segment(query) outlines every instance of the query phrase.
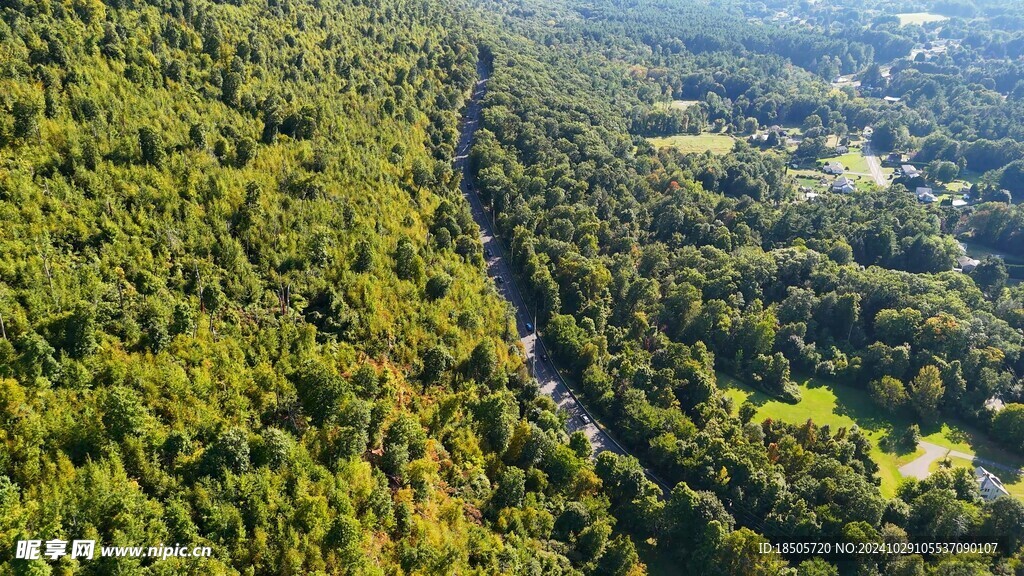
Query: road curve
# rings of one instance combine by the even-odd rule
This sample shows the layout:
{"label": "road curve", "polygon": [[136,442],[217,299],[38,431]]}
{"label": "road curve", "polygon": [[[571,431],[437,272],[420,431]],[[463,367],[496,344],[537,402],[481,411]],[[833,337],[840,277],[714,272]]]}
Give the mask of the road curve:
{"label": "road curve", "polygon": [[[473,183],[468,158],[476,130],[479,126],[483,98],[490,72],[482,63],[478,68],[478,79],[463,116],[454,169],[462,174],[460,190],[470,206],[472,215],[481,232],[481,241],[486,252],[492,255],[485,259],[489,277],[503,279],[502,283],[496,283],[497,291],[512,304],[516,312],[517,331],[526,354],[527,364],[532,366],[541,392],[551,397],[560,408],[568,412],[571,417],[568,424],[570,431],[581,430],[586,434],[593,448],[593,455],[608,451],[621,455],[629,455],[628,451],[597,423],[593,416],[582,404],[550,361],[541,359],[546,355],[546,349],[536,333],[527,329],[527,323],[535,323],[534,317],[523,296],[501,243],[494,233],[490,212],[485,209]],[[645,474],[667,493],[671,488],[645,467]]]}

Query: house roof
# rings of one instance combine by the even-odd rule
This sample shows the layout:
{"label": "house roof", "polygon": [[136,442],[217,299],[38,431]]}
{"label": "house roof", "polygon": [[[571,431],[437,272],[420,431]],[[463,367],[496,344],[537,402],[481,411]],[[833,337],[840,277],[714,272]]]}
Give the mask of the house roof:
{"label": "house roof", "polygon": [[855,185],[853,181],[849,179],[844,176],[841,176],[834,181],[832,185],[832,190],[846,193],[851,192],[855,189]]}
{"label": "house roof", "polygon": [[917,168],[911,165],[907,164],[908,165],[902,165],[901,168],[902,169],[904,173],[917,173],[919,172]]}
{"label": "house roof", "polygon": [[1008,492],[1002,483],[1000,479],[980,466],[975,469],[975,476],[979,483],[979,488],[983,495],[997,497],[1000,495],[1008,495]]}
{"label": "house roof", "polygon": [[958,264],[962,267],[969,266],[976,267],[980,262],[979,260],[973,259],[965,255],[961,255],[957,260]]}

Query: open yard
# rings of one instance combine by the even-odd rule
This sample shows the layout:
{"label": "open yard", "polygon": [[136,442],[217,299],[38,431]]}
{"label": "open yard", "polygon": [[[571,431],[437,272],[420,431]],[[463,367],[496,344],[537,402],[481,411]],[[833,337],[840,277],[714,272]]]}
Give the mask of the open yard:
{"label": "open yard", "polygon": [[901,26],[916,25],[921,25],[934,22],[939,22],[949,19],[945,16],[924,12],[917,12],[913,13],[903,13],[895,15],[899,18]]}
{"label": "open yard", "polygon": [[701,102],[697,100],[674,100],[670,102],[659,102],[655,104],[655,107],[663,109],[675,109],[684,110]]}
{"label": "open yard", "polygon": [[[822,175],[821,166],[833,162],[838,162],[843,165],[846,171],[844,175],[853,181],[859,190],[868,190],[876,185],[866,158],[864,156],[861,146],[853,143],[846,154],[819,159],[813,167],[805,165],[799,169],[790,171],[790,175],[797,179],[799,185],[811,186],[817,191],[824,188],[815,181]],[[894,173],[893,168],[882,166],[881,171],[882,177],[888,186],[888,177]],[[837,177],[828,174],[827,179],[829,183]]]}
{"label": "open yard", "polygon": [[[788,404],[774,399],[726,375],[718,374],[718,384],[738,407],[743,401],[749,401],[757,407],[756,419],[772,418],[796,424],[812,420],[818,424],[828,424],[833,428],[859,426],[868,436],[874,445],[872,456],[878,464],[883,496],[891,497],[902,478],[899,467],[913,460],[924,452],[920,450],[910,451],[898,450],[886,439],[899,437],[911,423],[909,417],[884,415],[869,399],[867,392],[847,386],[825,382],[819,379],[805,379],[799,385],[802,398],[798,404]],[[950,422],[931,426],[921,426],[923,440],[951,449],[974,454],[1010,465],[1021,466],[1021,460],[997,446],[981,432],[960,423]]]}
{"label": "open yard", "polygon": [[709,150],[714,154],[726,154],[732,150],[735,140],[731,136],[720,134],[701,134],[699,135],[679,135],[651,138],[647,139],[657,148],[673,147],[684,153],[702,153]]}

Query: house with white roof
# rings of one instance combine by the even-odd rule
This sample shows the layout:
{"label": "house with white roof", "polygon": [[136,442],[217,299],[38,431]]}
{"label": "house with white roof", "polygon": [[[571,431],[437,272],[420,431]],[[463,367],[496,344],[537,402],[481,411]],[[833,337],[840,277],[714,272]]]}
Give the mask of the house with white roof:
{"label": "house with white roof", "polygon": [[957,262],[959,266],[960,271],[967,273],[971,272],[980,264],[979,260],[971,258],[965,255],[958,256]]}
{"label": "house with white roof", "polygon": [[979,490],[984,500],[989,501],[1005,496],[1009,494],[1000,479],[982,467],[975,467],[975,475],[979,485]]}
{"label": "house with white roof", "polygon": [[935,192],[931,189],[927,187],[922,186],[913,192],[918,198],[918,202],[923,202],[926,204],[930,204],[938,200],[935,196]]}
{"label": "house with white roof", "polygon": [[915,178],[921,175],[921,172],[915,167],[911,165],[907,164],[900,167],[904,176],[908,178]]}
{"label": "house with white roof", "polygon": [[928,187],[917,187],[915,192],[917,197],[918,201],[924,203],[933,203],[937,201],[937,197],[933,194],[933,189]]}
{"label": "house with white roof", "polygon": [[842,175],[845,171],[845,169],[841,162],[835,161],[831,161],[833,162],[826,163],[822,170],[827,174],[834,175]]}

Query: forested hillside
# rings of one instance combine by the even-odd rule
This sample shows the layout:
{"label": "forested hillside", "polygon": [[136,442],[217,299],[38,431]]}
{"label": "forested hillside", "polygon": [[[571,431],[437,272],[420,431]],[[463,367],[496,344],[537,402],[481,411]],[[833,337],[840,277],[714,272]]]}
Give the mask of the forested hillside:
{"label": "forested hillside", "polygon": [[[225,3],[179,0],[153,3],[43,0],[0,4],[0,573],[7,574],[511,574],[642,573],[632,541],[617,530],[584,438],[566,433],[565,416],[536,392],[520,357],[508,310],[484,276],[476,226],[458,195],[452,164],[459,112],[476,77],[478,50],[467,19],[447,5],[414,1],[279,0]],[[16,540],[93,539],[100,545],[153,546],[163,543],[213,547],[211,559],[13,560]]]}
{"label": "forested hillside", "polygon": [[[1024,568],[1024,379],[1024,286],[1024,211],[1011,203],[1023,188],[1021,9],[987,0],[946,0],[905,7],[877,0],[838,3],[557,0],[159,0],[0,0],[0,574],[564,574],[857,575],[1020,574]],[[18,541],[80,540],[103,546],[209,545],[210,558],[14,559]],[[541,392],[528,367],[559,367],[590,413],[631,455],[595,454],[577,420]],[[924,439],[947,451],[981,445],[1015,494],[985,501],[970,461],[931,461],[913,478],[898,472],[924,450]],[[868,166],[869,147],[893,156],[898,169],[837,193],[817,171],[828,156]],[[460,124],[481,69],[489,76],[465,184],[454,166]],[[911,546],[908,553],[849,554],[765,553],[762,546],[791,541]],[[997,543],[984,554],[920,553],[919,544]],[[971,178],[934,205],[912,190],[948,184],[959,176]],[[505,249],[483,251],[476,221],[499,232]],[[514,310],[494,282],[521,287],[529,309]],[[1009,253],[973,260],[958,239]],[[517,331],[518,324],[542,337],[542,347],[525,352]],[[832,410],[820,398],[838,389],[849,402]],[[478,192],[486,210],[471,211],[460,191]],[[486,278],[499,258],[517,277]]]}
{"label": "forested hillside", "polygon": [[[801,400],[798,383],[809,379],[843,386],[874,404],[877,416],[914,425],[889,429],[884,436],[893,452],[913,454],[922,427],[941,426],[947,417],[973,422],[1020,455],[1024,448],[1009,430],[1019,411],[992,420],[991,398],[1021,401],[1022,291],[1007,288],[1004,262],[987,260],[971,275],[952,270],[961,251],[948,231],[961,215],[922,204],[900,184],[881,190],[800,201],[782,158],[738,142],[729,154],[689,154],[649,144],[650,118],[671,116],[680,132],[691,120],[702,124],[689,133],[744,131],[750,115],[757,125],[813,117],[822,137],[840,133],[859,105],[864,123],[886,122],[887,113],[875,112],[780,59],[775,47],[734,46],[743,37],[700,27],[719,42],[694,40],[686,18],[664,20],[676,7],[632,3],[602,8],[571,2],[536,3],[503,13],[501,22],[524,36],[495,48],[495,69],[473,158],[479,186],[496,211],[498,227],[513,249],[516,267],[542,313],[540,330],[587,400],[628,446],[675,488],[664,507],[613,499],[613,511],[638,537],[655,539],[662,558],[673,558],[693,573],[734,573],[724,559],[754,549],[762,536],[776,542],[839,541],[899,542],[998,541],[1004,544],[996,557],[864,556],[835,563],[850,573],[908,574],[1020,570],[1024,507],[1016,499],[982,502],[971,470],[940,469],[925,480],[906,479],[890,498],[881,493],[876,447],[861,428],[823,425],[808,414],[802,424],[754,418],[758,405],[736,406],[721,382],[734,378],[789,403]],[[994,236],[1016,242],[1018,213],[983,204]],[[771,557],[750,555],[740,572],[770,574],[780,570]],[[696,100],[680,111],[652,105],[678,98]],[[807,560],[802,573],[832,573],[819,560]],[[718,8],[701,5],[697,22],[716,17]],[[768,52],[769,57],[749,58],[746,50]]]}

